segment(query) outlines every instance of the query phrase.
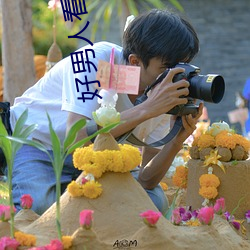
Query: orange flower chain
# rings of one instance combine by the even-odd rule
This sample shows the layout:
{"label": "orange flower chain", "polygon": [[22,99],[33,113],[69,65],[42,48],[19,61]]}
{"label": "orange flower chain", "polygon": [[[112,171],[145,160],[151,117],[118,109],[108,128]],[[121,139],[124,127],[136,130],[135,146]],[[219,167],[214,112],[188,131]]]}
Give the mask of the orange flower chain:
{"label": "orange flower chain", "polygon": [[176,171],[172,178],[173,184],[178,187],[181,188],[187,188],[188,169],[187,167],[183,166],[177,166],[176,169]]}

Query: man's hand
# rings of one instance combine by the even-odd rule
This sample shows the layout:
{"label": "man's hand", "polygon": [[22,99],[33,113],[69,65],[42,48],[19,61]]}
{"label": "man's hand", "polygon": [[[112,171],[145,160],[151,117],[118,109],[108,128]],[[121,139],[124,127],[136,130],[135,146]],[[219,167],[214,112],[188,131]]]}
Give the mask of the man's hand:
{"label": "man's hand", "polygon": [[175,106],[180,105],[187,104],[188,100],[184,96],[188,96],[189,92],[188,88],[190,83],[184,79],[174,82],[173,81],[174,76],[179,73],[184,72],[184,68],[176,68],[170,69],[167,75],[162,82],[155,86],[151,91],[146,101],[142,103],[150,115],[152,117],[156,117],[169,111]]}
{"label": "man's hand", "polygon": [[[205,104],[201,103],[199,104],[198,113],[195,115],[190,114],[188,115],[182,116],[182,127],[180,131],[178,133],[174,140],[176,144],[177,143],[182,143],[195,131],[196,127],[196,125],[200,117],[201,117],[204,105]],[[175,121],[176,117],[177,116],[173,116],[172,119],[171,123]]]}

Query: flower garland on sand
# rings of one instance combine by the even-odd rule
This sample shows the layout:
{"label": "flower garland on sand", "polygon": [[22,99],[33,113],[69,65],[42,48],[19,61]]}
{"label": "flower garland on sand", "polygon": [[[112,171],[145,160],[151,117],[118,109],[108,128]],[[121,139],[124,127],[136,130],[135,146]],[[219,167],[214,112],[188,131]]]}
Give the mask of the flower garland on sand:
{"label": "flower garland on sand", "polygon": [[[94,199],[100,196],[102,192],[102,188],[100,183],[96,179],[100,178],[104,173],[110,171],[124,173],[129,171],[140,165],[141,161],[141,154],[138,148],[132,146],[127,144],[122,145],[117,143],[110,133],[104,133],[97,136],[94,143],[86,147],[78,148],[73,152],[73,163],[75,168],[83,171],[84,177],[79,182],[73,181],[68,185],[68,191],[73,197],[84,196],[88,198]],[[114,90],[102,90],[100,92],[102,99],[97,101],[101,104],[101,107],[92,114],[97,124],[104,127],[116,122],[120,122],[120,114],[116,111],[115,107],[118,96]]]}
{"label": "flower garland on sand", "polygon": [[214,168],[210,167],[208,169],[208,174],[204,174],[200,176],[199,181],[200,185],[199,194],[205,199],[203,203],[202,202],[202,206],[207,206],[209,202],[210,199],[214,199],[217,197],[218,193],[217,189],[220,184],[220,181],[218,177],[212,173]]}
{"label": "flower garland on sand", "polygon": [[224,122],[214,123],[200,136],[195,138],[191,146],[190,150],[190,154],[191,158],[205,160],[207,155],[208,157],[212,153],[214,154],[213,157],[217,156],[217,161],[220,165],[220,161],[221,161],[228,162],[232,160],[246,160],[248,157],[248,153],[250,149],[250,141],[242,135],[237,134],[231,129],[227,123]]}
{"label": "flower garland on sand", "polygon": [[176,170],[173,176],[172,177],[173,184],[178,187],[182,189],[188,188],[187,187],[188,170],[188,168],[182,165],[181,166],[177,166],[176,169]]}

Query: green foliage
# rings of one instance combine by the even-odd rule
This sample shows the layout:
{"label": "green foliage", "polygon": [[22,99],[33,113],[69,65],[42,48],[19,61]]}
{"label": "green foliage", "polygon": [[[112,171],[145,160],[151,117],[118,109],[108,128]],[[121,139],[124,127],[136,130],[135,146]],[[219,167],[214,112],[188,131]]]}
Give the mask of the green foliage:
{"label": "green foliage", "polygon": [[[110,125],[101,129],[95,133],[81,140],[76,142],[77,133],[86,125],[86,120],[84,119],[79,120],[72,126],[64,140],[62,146],[58,136],[53,128],[52,122],[48,114],[47,115],[49,125],[50,135],[52,146],[53,155],[52,157],[45,145],[37,141],[30,140],[23,136],[18,133],[12,136],[7,136],[2,138],[7,141],[11,141],[17,145],[26,144],[35,147],[43,152],[47,154],[51,162],[55,173],[56,179],[56,221],[58,236],[61,241],[62,237],[60,218],[60,207],[61,185],[61,177],[62,171],[66,157],[70,154],[73,153],[76,148],[81,147],[93,138],[95,138],[98,134],[103,133],[107,133],[113,128],[120,124],[120,122]],[[17,127],[14,131],[20,131],[20,126],[17,121]],[[26,128],[26,133],[32,129]]]}
{"label": "green foliage", "polygon": [[[10,222],[11,226],[11,230],[10,234],[13,239],[14,237],[14,211],[13,206],[12,185],[12,180],[13,164],[16,153],[20,148],[23,144],[17,141],[13,141],[9,140],[9,137],[5,127],[0,118],[0,147],[1,147],[5,157],[8,169],[8,183],[9,199],[9,203],[11,206],[11,217]],[[27,127],[24,126],[26,119],[27,121],[28,114],[28,110],[25,110],[19,118],[16,124],[13,132],[13,136],[21,139],[25,139],[34,131],[37,126],[38,125],[31,125]]]}
{"label": "green foliage", "polygon": [[0,204],[7,205],[9,205],[9,194],[8,196],[9,191],[8,186],[6,182],[0,182]]}
{"label": "green foliage", "polygon": [[[54,14],[52,10],[48,9],[48,1],[41,0],[32,1],[32,9],[33,13],[32,15],[33,31],[32,29],[33,37],[33,42],[35,54],[47,55],[49,49],[53,42],[53,24]],[[59,15],[59,11],[57,8],[56,13],[56,39],[57,43],[61,49],[63,54],[63,57],[67,56],[72,52],[76,50],[77,46],[77,39],[69,39],[67,36],[74,35],[79,32],[79,28],[75,25],[71,27],[67,27],[68,22],[65,22],[62,15]]]}
{"label": "green foliage", "polygon": [[[102,24],[102,34],[103,34],[102,38],[105,39],[107,31],[110,29],[110,23],[115,13],[121,21],[122,12],[126,12],[126,8],[130,15],[137,16],[140,12],[141,9],[146,10],[154,8],[161,9],[166,9],[166,4],[161,0],[136,0],[138,1],[130,0],[87,0],[85,1],[88,13],[93,14],[93,20],[91,37],[91,41],[95,41],[95,36],[100,24]],[[181,5],[178,0],[168,0],[178,11],[183,11],[183,7]],[[88,15],[81,16],[84,23],[89,18]]]}

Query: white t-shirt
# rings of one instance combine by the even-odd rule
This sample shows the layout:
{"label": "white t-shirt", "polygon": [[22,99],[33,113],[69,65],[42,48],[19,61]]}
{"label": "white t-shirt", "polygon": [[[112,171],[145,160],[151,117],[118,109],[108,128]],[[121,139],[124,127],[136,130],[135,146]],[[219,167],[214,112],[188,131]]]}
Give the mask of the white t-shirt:
{"label": "white t-shirt", "polygon": [[[96,82],[96,71],[92,65],[90,65],[90,72],[74,73],[71,57],[69,56],[59,62],[49,71],[34,85],[24,92],[22,96],[15,98],[14,104],[11,108],[11,124],[13,129],[17,120],[25,109],[28,109],[28,118],[25,125],[38,124],[37,128],[32,134],[32,138],[40,141],[45,144],[47,148],[51,148],[51,143],[48,123],[47,112],[52,121],[53,127],[62,142],[65,137],[67,118],[68,114],[67,111],[73,112],[87,117],[92,119],[92,112],[99,108],[98,99],[96,95],[93,100],[85,100],[77,99],[81,96],[81,92],[87,92],[86,85],[78,84],[78,92],[75,79],[78,78],[82,83],[86,82],[85,75],[88,82]],[[168,133],[169,129],[169,115],[162,115],[162,116],[146,121],[135,129],[136,136],[142,140],[148,143],[158,140]],[[94,53],[88,53],[88,60],[94,64],[97,68],[99,60],[109,61],[112,48],[115,47],[115,64],[123,64],[122,47],[108,42],[99,42],[91,46],[89,45],[81,48],[75,52],[83,51],[84,60],[86,60],[85,50],[89,49],[94,51]],[[133,106],[126,94],[118,94],[117,111],[121,112]],[[88,85],[89,89],[88,92],[95,92],[95,83]]]}

